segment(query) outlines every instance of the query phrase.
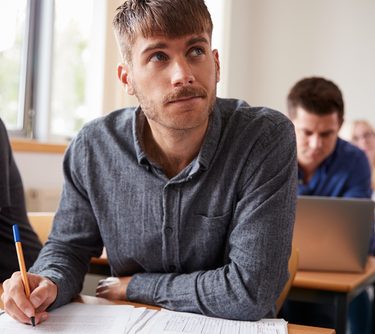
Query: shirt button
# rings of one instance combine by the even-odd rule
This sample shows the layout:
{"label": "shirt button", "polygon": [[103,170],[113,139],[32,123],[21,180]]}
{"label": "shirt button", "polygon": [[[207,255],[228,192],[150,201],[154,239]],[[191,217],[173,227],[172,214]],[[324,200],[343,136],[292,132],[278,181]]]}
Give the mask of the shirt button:
{"label": "shirt button", "polygon": [[171,266],[170,264],[169,269],[171,272],[175,272],[176,270],[176,266],[172,265]]}
{"label": "shirt button", "polygon": [[172,228],[168,226],[168,227],[165,228],[165,232],[168,234],[172,234],[173,230],[173,228]]}

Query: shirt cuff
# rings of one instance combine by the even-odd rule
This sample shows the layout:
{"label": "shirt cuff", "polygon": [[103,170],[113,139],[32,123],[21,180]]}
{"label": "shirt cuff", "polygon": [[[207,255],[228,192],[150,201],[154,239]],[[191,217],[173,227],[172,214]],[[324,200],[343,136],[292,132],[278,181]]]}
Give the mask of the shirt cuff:
{"label": "shirt cuff", "polygon": [[155,305],[154,298],[155,290],[159,280],[163,274],[155,273],[142,273],[133,275],[127,288],[126,292],[126,296],[127,300],[151,305]]}

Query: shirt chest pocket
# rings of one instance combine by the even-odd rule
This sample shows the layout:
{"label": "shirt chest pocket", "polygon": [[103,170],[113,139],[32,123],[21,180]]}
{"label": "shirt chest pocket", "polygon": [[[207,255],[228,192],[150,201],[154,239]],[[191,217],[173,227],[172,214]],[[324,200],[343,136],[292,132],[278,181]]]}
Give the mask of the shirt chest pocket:
{"label": "shirt chest pocket", "polygon": [[180,237],[182,248],[182,263],[186,270],[190,271],[214,269],[223,264],[224,253],[225,249],[228,227],[230,223],[232,215],[230,211],[222,215],[209,217],[197,214],[192,216],[189,222],[183,227],[181,236]]}

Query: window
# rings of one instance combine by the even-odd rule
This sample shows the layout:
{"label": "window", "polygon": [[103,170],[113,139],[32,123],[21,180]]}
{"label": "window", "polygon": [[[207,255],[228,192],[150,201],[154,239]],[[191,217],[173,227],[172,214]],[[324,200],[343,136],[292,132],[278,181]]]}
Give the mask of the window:
{"label": "window", "polygon": [[23,69],[22,65],[23,59],[23,48],[26,44],[25,33],[24,35],[26,20],[26,10],[27,0],[14,0],[12,1],[0,0],[0,116],[7,125],[8,128],[14,131],[22,131],[24,123],[24,113],[19,111],[24,108],[19,104],[20,98],[20,89],[21,84],[20,79]]}
{"label": "window", "polygon": [[103,20],[99,16],[98,10],[99,6],[98,1],[89,0],[55,0],[54,23],[54,36],[52,64],[51,121],[50,131],[52,135],[71,137],[89,120],[101,114],[101,103],[97,100],[101,97],[102,82],[100,73],[103,67],[101,54],[104,47],[101,42],[104,29]]}
{"label": "window", "polygon": [[[124,0],[0,0],[0,117],[4,120],[11,135],[16,135],[43,140],[66,140],[74,136],[84,123],[98,116],[122,107],[136,105],[138,101],[126,94],[116,75],[116,66],[120,58],[110,22],[116,9]],[[207,0],[208,6],[212,14],[215,26],[213,39],[215,47],[222,49],[224,31],[222,23],[225,6],[215,0]],[[219,96],[222,90],[220,82],[218,89]],[[221,51],[221,62],[226,56]]]}
{"label": "window", "polygon": [[75,135],[85,122],[96,117],[102,113],[102,100],[105,44],[104,46],[106,9],[103,0],[0,0],[0,116],[6,124],[11,133],[45,140],[68,139]]}

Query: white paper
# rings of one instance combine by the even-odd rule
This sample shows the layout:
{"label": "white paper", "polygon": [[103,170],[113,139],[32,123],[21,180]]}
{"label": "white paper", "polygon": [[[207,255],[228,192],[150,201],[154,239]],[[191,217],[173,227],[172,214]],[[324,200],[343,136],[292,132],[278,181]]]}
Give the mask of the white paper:
{"label": "white paper", "polygon": [[91,305],[79,303],[71,303],[55,310],[49,313],[48,320],[34,327],[20,323],[6,314],[0,316],[0,334],[46,333],[92,334],[102,334],[125,333],[128,322],[133,321],[132,316],[134,307],[126,305]]}
{"label": "white paper", "polygon": [[215,318],[189,313],[175,312],[164,310],[159,311],[161,312],[156,312],[141,330],[133,332],[139,334],[211,334],[215,333],[226,334],[286,334],[288,333],[286,320],[280,319],[264,319],[256,322],[238,321]]}
{"label": "white paper", "polygon": [[163,310],[157,311],[125,305],[102,305],[75,303],[71,303],[49,313],[48,320],[34,327],[30,325],[22,324],[5,314],[0,315],[0,334],[46,333],[95,334],[199,334],[288,334],[287,322],[282,319],[265,319],[255,322],[235,321],[209,317],[201,315]]}

